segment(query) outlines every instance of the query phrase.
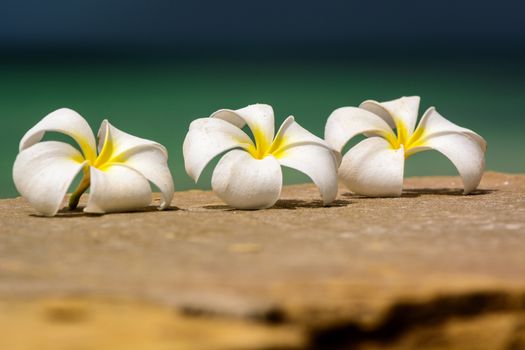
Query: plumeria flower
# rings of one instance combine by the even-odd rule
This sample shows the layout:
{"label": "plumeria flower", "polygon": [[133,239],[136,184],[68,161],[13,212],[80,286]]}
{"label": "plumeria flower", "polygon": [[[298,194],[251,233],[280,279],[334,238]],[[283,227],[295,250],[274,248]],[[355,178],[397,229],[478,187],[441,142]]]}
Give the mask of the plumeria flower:
{"label": "plumeria flower", "polygon": [[[258,209],[271,207],[279,198],[282,187],[282,177],[281,166],[297,169],[310,177],[319,188],[324,204],[332,202],[337,194],[337,167],[339,163],[338,154],[323,140],[315,136],[296,123],[293,116],[287,117],[275,136],[274,129],[274,113],[271,106],[263,104],[255,104],[236,110],[222,109],[215,112],[209,117],[197,119],[192,122],[184,142],[183,149],[186,171],[196,182],[207,164],[215,157],[224,152],[228,151],[219,161],[212,174],[212,188],[217,195],[230,206],[241,209]],[[253,135],[254,142],[242,129],[247,124]]]}
{"label": "plumeria flower", "polygon": [[[83,177],[76,191],[70,196],[69,206],[72,210],[77,207],[81,195],[90,187],[89,199],[83,212],[92,213],[101,213],[133,210],[145,207],[151,203],[152,197],[149,180],[162,191],[162,200],[160,209],[166,208],[171,202],[174,190],[173,181],[167,163],[167,151],[163,146],[155,142],[132,136],[112,126],[107,120],[103,121],[98,134],[99,142],[97,151],[94,135],[86,121],[76,112],[70,109],[62,108],[51,113],[45,117],[24,135],[19,146],[20,152],[15,161],[13,169],[13,177],[17,190],[39,212],[48,216],[54,216],[61,206],[67,191],[75,177],[82,171]],[[41,141],[46,132],[59,132],[71,137],[78,144],[80,151],[67,143],[52,141]]]}
{"label": "plumeria flower", "polygon": [[346,143],[356,135],[363,134],[368,137],[353,147],[344,155],[339,171],[340,177],[348,188],[356,194],[371,196],[400,196],[402,192],[405,159],[416,153],[431,149],[439,151],[453,163],[462,178],[465,195],[476,189],[481,179],[485,165],[484,155],[486,150],[486,141],[473,131],[457,126],[443,117],[432,107],[426,110],[416,129],[416,124],[420,100],[419,96],[412,96],[381,103],[373,100],[364,101],[359,107],[343,107],[334,111],[328,119],[325,130],[325,139],[335,149],[341,151]]}

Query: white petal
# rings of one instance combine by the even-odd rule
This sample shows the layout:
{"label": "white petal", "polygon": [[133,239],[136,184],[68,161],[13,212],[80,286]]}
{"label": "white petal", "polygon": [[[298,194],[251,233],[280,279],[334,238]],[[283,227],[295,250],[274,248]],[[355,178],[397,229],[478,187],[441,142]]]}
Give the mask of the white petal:
{"label": "white petal", "polygon": [[376,197],[385,197],[400,196],[402,192],[404,168],[404,154],[403,147],[396,149],[391,148],[390,144],[385,139],[378,137],[371,137],[360,142],[345,154],[339,170],[339,176],[347,187],[352,191],[357,194]]}
{"label": "white petal", "polygon": [[164,209],[170,205],[174,195],[174,188],[173,179],[167,163],[167,156],[156,147],[144,146],[140,148],[136,148],[134,152],[127,152],[123,163],[127,166],[137,171],[147,179],[157,186],[162,191],[162,201],[159,209]]}
{"label": "white petal", "polygon": [[325,128],[325,139],[333,148],[341,152],[345,144],[354,137],[359,134],[365,134],[369,136],[378,135],[386,138],[390,137],[395,138],[396,136],[386,121],[377,115],[371,112],[361,108],[351,107],[342,107],[332,112],[327,121]]}
{"label": "white petal", "polygon": [[454,165],[457,169],[462,179],[464,186],[464,193],[467,194],[476,189],[480,182],[485,168],[484,150],[480,144],[471,137],[464,134],[441,134],[432,137],[425,141],[425,147],[420,147],[420,149],[433,149],[438,151],[447,157]]}
{"label": "white petal", "polygon": [[318,145],[326,148],[332,152],[333,157],[335,157],[337,166],[339,166],[342,157],[340,152],[336,150],[327,142],[311,133],[296,122],[293,116],[289,116],[282,124],[276,136],[271,148],[271,153],[278,157],[279,157],[281,153],[292,147],[303,145]]}
{"label": "white petal", "polygon": [[220,119],[208,118],[202,118],[193,121],[185,138],[183,146],[183,153],[186,172],[196,183],[203,170],[210,161],[219,154],[236,147],[248,148],[249,146],[253,147],[253,143],[248,135],[238,128],[230,123]]}
{"label": "white petal", "polygon": [[91,129],[85,119],[76,112],[67,108],[61,108],[49,114],[28,131],[23,137],[19,146],[20,151],[25,149],[33,145],[41,140],[46,132],[51,131],[65,134],[73,138],[79,145],[86,159],[90,160],[94,160],[96,156],[95,138]]}
{"label": "white petal", "polygon": [[416,125],[418,112],[419,108],[420,98],[419,96],[410,96],[384,102],[379,102],[372,100],[363,101],[359,107],[370,111],[371,112],[376,114],[385,120],[392,127],[396,126],[398,129],[398,134],[401,125],[405,127],[408,132],[408,136],[412,134]]}
{"label": "white petal", "polygon": [[279,198],[282,186],[282,174],[280,165],[273,156],[268,156],[260,160],[254,158],[247,152],[243,150],[232,150],[224,155],[219,162],[214,170],[212,178],[212,187],[214,191],[224,202],[233,207],[241,209],[259,209],[271,207]]}
{"label": "white petal", "polygon": [[317,186],[319,188],[324,204],[328,204],[336,198],[338,189],[338,185],[337,168],[339,164],[332,151],[328,148],[314,144],[303,144],[290,147],[280,153],[277,159],[280,164],[300,171],[310,177]]}
{"label": "white petal", "polygon": [[293,116],[289,116],[283,123],[280,128],[275,137],[274,143],[272,145],[272,149],[276,151],[280,149],[284,149],[295,145],[304,144],[315,144],[323,146],[327,148],[332,149],[332,147],[324,140],[318,137],[304,128],[296,122]]}
{"label": "white petal", "polygon": [[104,146],[101,147],[100,154],[95,165],[104,167],[108,164],[121,164],[132,168],[140,173],[147,179],[152,182],[161,190],[163,199],[160,208],[164,209],[170,204],[173,197],[174,188],[173,181],[167,162],[168,158],[168,153],[164,146],[156,142],[134,136],[120,130],[112,125],[106,120],[104,120],[99,131],[99,143]]}
{"label": "white petal", "polygon": [[407,157],[423,150],[434,149],[445,155],[454,164],[461,176],[464,186],[464,192],[468,193],[477,188],[482,177],[485,166],[485,161],[484,156],[487,146],[486,141],[479,135],[471,130],[459,126],[447,120],[436,111],[434,107],[430,107],[425,113],[414,135],[416,139],[414,143],[407,151]]}
{"label": "white petal", "polygon": [[83,212],[94,213],[120,212],[140,209],[148,206],[151,201],[151,189],[148,180],[137,171],[122,165],[113,165],[102,171],[94,167],[90,167],[90,174],[91,182],[90,193],[87,205]]}
{"label": "white petal", "polygon": [[422,136],[421,134],[422,140],[448,133],[457,133],[465,135],[471,138],[479,144],[483,151],[486,151],[487,145],[485,140],[479,135],[473,131],[459,126],[446,119],[440,114],[437,111],[434,107],[430,107],[424,114],[417,128],[421,128]]}
{"label": "white petal", "polygon": [[272,143],[274,136],[274,113],[273,109],[270,105],[262,104],[255,104],[236,110],[223,109],[215,112],[209,117],[216,118],[230,122],[240,128],[241,128],[247,123],[255,138],[258,148],[264,148],[268,146]]}
{"label": "white petal", "polygon": [[13,168],[13,177],[15,185],[19,193],[39,212],[45,215],[51,216],[55,215],[62,203],[68,189],[75,177],[80,171],[85,163],[83,158],[80,152],[72,146],[61,142],[49,141],[35,144],[32,146],[21,151],[16,158]]}
{"label": "white petal", "polygon": [[125,153],[144,146],[148,146],[157,148],[167,156],[167,152],[164,146],[156,142],[146,139],[140,138],[122,131],[111,124],[105,119],[102,123],[98,133],[99,144],[98,149],[100,154],[99,157],[104,157],[102,156],[104,146],[109,142],[108,146],[108,155],[110,158],[114,158]]}

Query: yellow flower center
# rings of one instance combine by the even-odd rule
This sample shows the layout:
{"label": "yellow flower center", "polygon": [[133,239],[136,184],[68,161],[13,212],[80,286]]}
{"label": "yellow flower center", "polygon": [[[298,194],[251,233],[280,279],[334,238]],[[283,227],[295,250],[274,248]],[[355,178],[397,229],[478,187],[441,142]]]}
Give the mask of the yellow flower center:
{"label": "yellow flower center", "polygon": [[393,149],[398,149],[403,146],[406,158],[415,153],[413,152],[415,148],[424,146],[424,130],[421,126],[417,127],[415,131],[410,135],[408,129],[402,121],[396,118],[396,134],[390,133],[383,135]]}
{"label": "yellow flower center", "polygon": [[274,139],[270,142],[262,130],[258,128],[254,128],[252,131],[255,141],[255,145],[249,145],[247,149],[250,154],[256,159],[262,159],[267,156],[271,155],[277,158],[282,157],[285,151],[284,149],[285,143],[286,145],[285,139],[282,135],[278,133]]}
{"label": "yellow flower center", "polygon": [[103,146],[101,151],[97,157],[96,150],[92,149],[88,143],[81,138],[77,138],[80,146],[85,158],[74,159],[80,163],[85,161],[89,164],[83,168],[83,177],[79,185],[75,191],[71,196],[69,200],[69,205],[70,209],[75,209],[78,205],[81,196],[90,186],[90,166],[92,166],[102,171],[103,171],[113,164],[122,162],[121,156],[115,153],[115,145],[109,134],[109,128],[106,133]]}

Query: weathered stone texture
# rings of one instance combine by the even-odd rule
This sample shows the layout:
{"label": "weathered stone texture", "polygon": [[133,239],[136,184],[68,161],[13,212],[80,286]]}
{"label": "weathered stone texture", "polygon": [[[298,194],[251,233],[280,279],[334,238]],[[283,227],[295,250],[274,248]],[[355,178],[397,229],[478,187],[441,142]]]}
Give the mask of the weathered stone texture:
{"label": "weathered stone texture", "polygon": [[336,203],[323,208],[314,185],[288,186],[274,209],[255,211],[241,211],[228,209],[211,192],[191,191],[176,193],[171,210],[160,212],[153,207],[144,212],[92,216],[63,210],[56,218],[38,217],[22,198],[0,201],[0,325],[0,349],[33,349],[31,341],[42,349],[84,349],[117,348],[119,343],[127,349],[201,349],[333,348],[518,349],[525,348],[525,175],[486,173],[479,190],[474,195],[463,196],[459,177],[407,178],[402,198],[375,199],[353,196],[342,188]]}

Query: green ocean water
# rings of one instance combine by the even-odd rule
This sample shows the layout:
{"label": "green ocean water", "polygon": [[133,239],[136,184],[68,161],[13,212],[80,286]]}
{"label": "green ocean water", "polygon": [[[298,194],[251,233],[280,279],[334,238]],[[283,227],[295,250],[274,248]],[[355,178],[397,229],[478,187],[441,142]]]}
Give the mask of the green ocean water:
{"label": "green ocean water", "polygon": [[[525,121],[523,105],[525,101],[525,68],[521,61],[509,59],[479,60],[433,60],[393,61],[381,58],[376,60],[324,61],[278,61],[264,62],[190,61],[91,61],[87,59],[74,63],[32,60],[0,62],[0,119],[2,123],[0,135],[0,198],[17,196],[11,174],[12,165],[17,153],[19,141],[23,134],[49,112],[61,107],[73,108],[86,118],[96,133],[102,120],[108,118],[115,126],[134,135],[158,141],[166,146],[170,154],[169,162],[177,189],[208,188],[213,165],[209,166],[196,185],[184,172],[182,145],[189,123],[195,118],[204,117],[221,108],[239,108],[256,102],[272,104],[276,114],[276,123],[280,124],[288,115],[294,115],[299,123],[317,135],[322,136],[326,118],[337,107],[356,105],[366,99],[387,100],[406,95],[419,95],[423,98],[420,113],[433,104],[445,118],[477,132],[488,140],[487,169],[508,172],[525,172]],[[438,152],[423,152],[408,159],[405,172],[406,176],[421,175],[449,175],[457,174],[452,164]],[[308,177],[289,169],[285,174],[285,184],[308,182]]]}

